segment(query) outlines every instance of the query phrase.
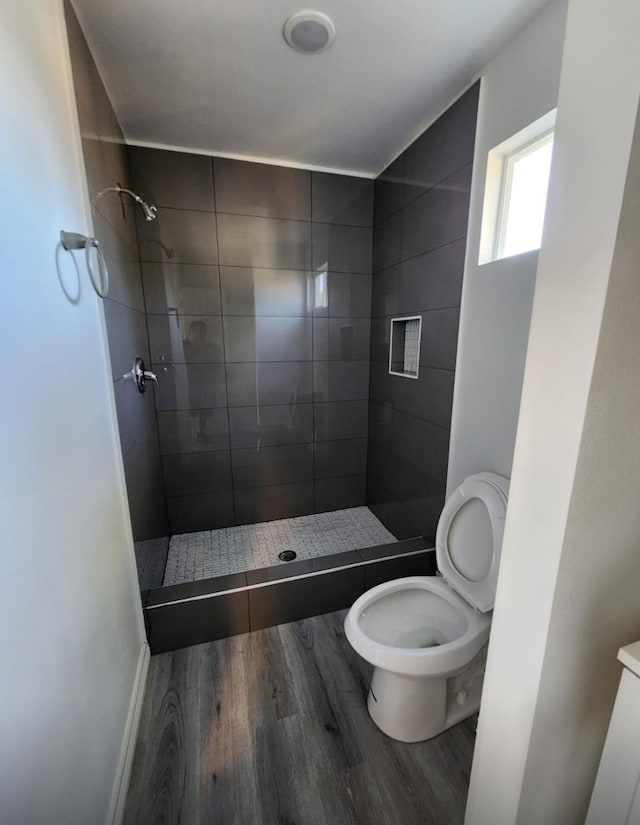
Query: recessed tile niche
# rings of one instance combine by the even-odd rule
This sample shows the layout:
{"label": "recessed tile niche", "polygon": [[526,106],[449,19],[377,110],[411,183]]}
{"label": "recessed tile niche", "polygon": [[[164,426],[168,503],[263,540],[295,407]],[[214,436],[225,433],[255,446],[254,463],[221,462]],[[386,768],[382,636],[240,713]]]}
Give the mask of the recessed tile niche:
{"label": "recessed tile niche", "polygon": [[421,330],[422,320],[421,316],[411,316],[391,319],[390,340],[389,373],[397,376],[418,379]]}

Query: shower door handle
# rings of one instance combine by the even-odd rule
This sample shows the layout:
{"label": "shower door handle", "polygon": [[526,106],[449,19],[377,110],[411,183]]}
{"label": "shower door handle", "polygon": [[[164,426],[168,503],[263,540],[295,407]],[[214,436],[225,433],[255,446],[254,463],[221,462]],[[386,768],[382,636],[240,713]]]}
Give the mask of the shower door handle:
{"label": "shower door handle", "polygon": [[124,380],[134,380],[140,393],[144,393],[146,390],[146,381],[150,380],[155,382],[157,385],[158,381],[156,374],[152,371],[146,370],[144,361],[140,357],[136,357],[132,370],[123,376]]}

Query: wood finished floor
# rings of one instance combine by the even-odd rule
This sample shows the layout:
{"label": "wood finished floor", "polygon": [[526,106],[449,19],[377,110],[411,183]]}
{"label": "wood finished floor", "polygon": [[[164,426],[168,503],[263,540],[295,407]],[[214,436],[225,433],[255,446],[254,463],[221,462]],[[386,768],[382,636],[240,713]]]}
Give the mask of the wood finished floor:
{"label": "wood finished floor", "polygon": [[375,727],[365,707],[371,669],[351,648],[343,632],[343,611],[152,657],[124,822],[132,825],[328,825],[462,825],[474,742],[475,717],[428,742],[408,745],[392,741]]}

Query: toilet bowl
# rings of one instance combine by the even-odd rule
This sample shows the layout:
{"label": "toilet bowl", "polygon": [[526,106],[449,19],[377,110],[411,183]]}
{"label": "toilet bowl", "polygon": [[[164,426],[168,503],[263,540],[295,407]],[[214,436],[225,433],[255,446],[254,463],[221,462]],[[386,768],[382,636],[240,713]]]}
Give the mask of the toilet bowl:
{"label": "toilet bowl", "polygon": [[440,575],[403,578],[381,584],[364,593],[352,606],[345,620],[345,633],[353,648],[374,667],[368,702],[369,713],[380,729],[392,738],[406,742],[421,741],[435,736],[478,710],[497,579],[509,485],[508,480],[493,473],[482,473],[468,477],[450,496],[441,514],[436,535],[436,556]]}

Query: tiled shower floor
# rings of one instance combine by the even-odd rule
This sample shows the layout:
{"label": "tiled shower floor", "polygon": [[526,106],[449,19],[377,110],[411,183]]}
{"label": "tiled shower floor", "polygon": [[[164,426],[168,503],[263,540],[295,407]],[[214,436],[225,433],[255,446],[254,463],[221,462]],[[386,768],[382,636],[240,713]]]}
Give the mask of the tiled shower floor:
{"label": "tiled shower floor", "polygon": [[175,535],[171,537],[163,585],[172,585],[279,564],[278,554],[284,550],[295,550],[298,561],[339,552],[394,542],[395,538],[366,506],[318,514],[202,532]]}

